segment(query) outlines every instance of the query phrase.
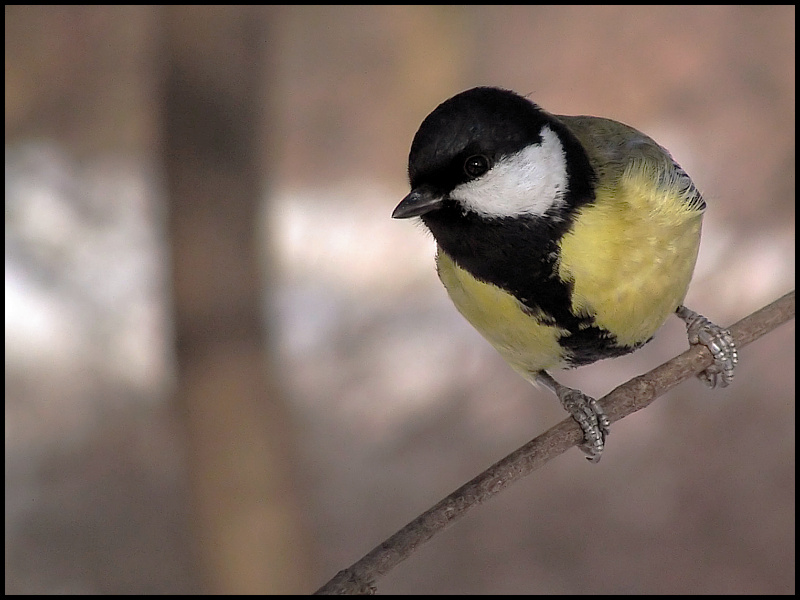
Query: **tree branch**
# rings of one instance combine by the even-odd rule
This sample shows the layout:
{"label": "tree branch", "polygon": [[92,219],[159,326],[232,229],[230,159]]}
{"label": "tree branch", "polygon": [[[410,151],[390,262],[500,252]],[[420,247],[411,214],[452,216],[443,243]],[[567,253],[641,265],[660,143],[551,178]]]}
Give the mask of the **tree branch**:
{"label": "tree branch", "polygon": [[[496,463],[412,521],[347,569],[341,571],[314,594],[370,594],[375,592],[374,582],[411,555],[417,548],[461,517],[471,508],[484,502],[510,485],[582,441],[582,430],[572,418],[567,418]],[[643,375],[634,378],[618,387],[598,401],[613,423],[647,406],[664,393],[712,364],[711,353],[703,346],[694,346],[687,351]],[[730,331],[739,350],[795,316],[795,292],[792,291],[776,301],[734,324]]]}

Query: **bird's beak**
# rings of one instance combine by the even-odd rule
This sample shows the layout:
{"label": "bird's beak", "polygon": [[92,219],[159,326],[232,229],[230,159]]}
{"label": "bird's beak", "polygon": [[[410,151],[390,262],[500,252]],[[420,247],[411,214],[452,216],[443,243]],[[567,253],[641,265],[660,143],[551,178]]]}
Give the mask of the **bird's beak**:
{"label": "bird's beak", "polygon": [[410,218],[423,215],[439,208],[443,201],[443,197],[426,188],[419,188],[411,191],[398,205],[394,210],[391,216],[398,219]]}

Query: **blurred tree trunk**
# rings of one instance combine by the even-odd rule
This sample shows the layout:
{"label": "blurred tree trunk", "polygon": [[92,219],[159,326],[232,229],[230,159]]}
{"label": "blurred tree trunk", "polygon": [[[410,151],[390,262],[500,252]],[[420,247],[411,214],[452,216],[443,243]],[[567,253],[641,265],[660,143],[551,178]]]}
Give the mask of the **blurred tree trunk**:
{"label": "blurred tree trunk", "polygon": [[198,561],[210,593],[291,593],[310,589],[305,576],[305,538],[292,487],[291,458],[291,425],[270,366],[262,318],[264,282],[262,278],[259,209],[265,181],[264,126],[264,67],[270,34],[265,9],[249,7],[165,7],[164,50],[163,145],[168,196],[178,378],[177,400],[187,431]]}

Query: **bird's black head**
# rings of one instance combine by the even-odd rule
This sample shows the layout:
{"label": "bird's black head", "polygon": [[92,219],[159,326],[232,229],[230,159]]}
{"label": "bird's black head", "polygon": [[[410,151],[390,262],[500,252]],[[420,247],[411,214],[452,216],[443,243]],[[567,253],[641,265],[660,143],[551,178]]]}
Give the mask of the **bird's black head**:
{"label": "bird's black head", "polygon": [[539,142],[541,127],[548,121],[544,114],[534,103],[511,91],[489,87],[478,87],[463,92],[445,101],[425,118],[415,136],[410,150],[408,172],[412,189],[422,184],[435,186],[442,192],[446,192],[475,177],[474,173],[479,173],[480,159],[468,166],[467,160],[474,156],[486,158],[484,164],[491,168],[501,157],[512,154],[531,144]]}
{"label": "bird's black head", "polygon": [[[420,216],[448,208],[456,212],[473,213],[484,218],[536,217],[555,212],[565,204],[565,197],[575,179],[572,175],[582,169],[588,177],[591,171],[585,153],[577,140],[560,121],[526,98],[507,90],[489,87],[478,87],[463,92],[442,103],[425,118],[415,136],[410,150],[408,172],[412,191],[394,211],[394,218]],[[580,169],[573,169],[577,161],[584,161]],[[430,226],[430,219],[422,218]]]}

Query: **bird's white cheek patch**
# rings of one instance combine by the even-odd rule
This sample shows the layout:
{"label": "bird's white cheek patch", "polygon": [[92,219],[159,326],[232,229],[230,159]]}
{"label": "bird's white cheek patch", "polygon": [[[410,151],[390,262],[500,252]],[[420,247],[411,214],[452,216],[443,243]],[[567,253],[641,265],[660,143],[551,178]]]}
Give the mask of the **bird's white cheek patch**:
{"label": "bird's white cheek patch", "polygon": [[564,149],[558,137],[549,127],[545,126],[541,131],[542,142],[525,148],[520,151],[497,162],[492,169],[480,178],[456,187],[450,195],[467,209],[487,217],[542,216],[547,210],[563,204],[567,186],[566,159]]}

